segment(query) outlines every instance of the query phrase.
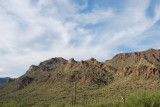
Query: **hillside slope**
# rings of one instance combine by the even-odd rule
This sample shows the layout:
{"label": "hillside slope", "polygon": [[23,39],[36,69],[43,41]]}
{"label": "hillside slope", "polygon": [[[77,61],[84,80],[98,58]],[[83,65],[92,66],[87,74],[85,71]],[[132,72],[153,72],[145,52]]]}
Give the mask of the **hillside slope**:
{"label": "hillside slope", "polygon": [[149,92],[154,92],[152,91],[160,90],[160,50],[150,49],[145,51],[139,52],[129,53],[125,53],[119,54],[112,58],[112,59],[105,62],[99,62],[93,58],[88,59],[90,60],[80,61],[76,61],[72,58],[68,60],[64,59],[60,57],[52,58],[43,62],[38,65],[33,65],[29,68],[25,74],[13,81],[7,83],[0,86],[0,101],[3,102],[16,101],[20,102],[25,105],[29,106],[34,105],[45,104],[58,103],[58,102],[70,104],[72,103],[75,92],[75,86],[76,84],[76,89],[77,103],[80,104],[104,101],[120,100],[123,95],[127,96],[132,93],[138,90],[142,90],[143,89]]}

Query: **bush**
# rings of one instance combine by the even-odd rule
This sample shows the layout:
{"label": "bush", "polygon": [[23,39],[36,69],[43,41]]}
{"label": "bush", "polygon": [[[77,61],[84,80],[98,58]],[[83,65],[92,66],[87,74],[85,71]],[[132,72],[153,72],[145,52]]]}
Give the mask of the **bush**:
{"label": "bush", "polygon": [[65,104],[56,104],[55,105],[51,105],[48,107],[65,107]]}
{"label": "bush", "polygon": [[[111,103],[106,103],[108,102],[104,103],[93,104],[83,105],[74,105],[76,106],[61,104],[53,104],[49,106],[50,107],[160,107],[160,92],[156,92],[152,93],[149,94],[144,91],[140,91],[138,92],[137,92],[133,94],[128,97],[125,103],[121,101],[115,101]],[[16,103],[17,102],[11,102],[6,104],[0,103],[0,107],[24,107],[22,106],[21,105]],[[40,105],[42,106],[35,106],[38,107],[48,107],[48,106],[49,105],[44,106]]]}
{"label": "bush", "polygon": [[136,93],[133,95],[132,95],[129,97],[124,105],[124,107],[160,107],[160,95],[157,91],[157,93],[148,94],[144,91],[140,91]]}
{"label": "bush", "polygon": [[0,107],[21,107],[19,103],[18,105],[17,103],[13,101],[13,102],[8,103],[4,104],[0,104]]}

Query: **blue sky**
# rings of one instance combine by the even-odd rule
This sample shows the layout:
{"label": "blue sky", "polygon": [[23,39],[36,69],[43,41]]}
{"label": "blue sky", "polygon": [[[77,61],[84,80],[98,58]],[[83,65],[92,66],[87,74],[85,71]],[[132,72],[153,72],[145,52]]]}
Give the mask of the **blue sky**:
{"label": "blue sky", "polygon": [[86,60],[91,57],[95,57],[98,61],[104,61],[111,58],[116,54],[122,52],[129,52],[145,50],[151,48],[160,49],[160,0],[0,0],[0,37],[1,35],[0,43],[0,77],[18,77],[26,72],[30,65],[34,64],[38,65],[40,62],[53,57],[62,57],[66,59],[74,58],[77,60]]}

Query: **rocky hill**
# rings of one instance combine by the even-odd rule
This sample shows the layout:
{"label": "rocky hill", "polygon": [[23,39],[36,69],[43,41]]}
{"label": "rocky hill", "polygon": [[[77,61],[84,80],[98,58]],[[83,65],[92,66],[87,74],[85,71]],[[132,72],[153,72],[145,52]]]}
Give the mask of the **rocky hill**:
{"label": "rocky hill", "polygon": [[116,68],[121,68],[131,66],[135,66],[133,65],[137,66],[139,64],[143,64],[148,66],[151,65],[160,66],[160,50],[153,49],[149,49],[149,50],[139,52],[127,53],[122,53],[118,54],[112,58],[112,59],[105,62],[105,64],[109,65]]}
{"label": "rocky hill", "polygon": [[76,61],[72,58],[68,60],[64,59],[60,57],[52,58],[48,60],[42,62],[38,65],[31,65],[25,74],[13,81],[7,83],[1,86],[0,87],[0,101],[5,102],[15,100],[23,103],[28,106],[40,104],[45,104],[59,102],[67,103],[71,104],[75,88],[75,83],[76,85],[77,99],[77,103],[82,104],[84,103],[84,98],[88,103],[97,102],[98,100],[105,101],[110,101],[114,99],[120,99],[122,95],[128,96],[130,94],[138,90],[144,89],[149,92],[157,90],[160,90],[160,50],[152,49],[147,50],[139,52],[127,53],[122,53],[118,54],[111,59],[104,62],[100,62],[93,58],[83,61]]}

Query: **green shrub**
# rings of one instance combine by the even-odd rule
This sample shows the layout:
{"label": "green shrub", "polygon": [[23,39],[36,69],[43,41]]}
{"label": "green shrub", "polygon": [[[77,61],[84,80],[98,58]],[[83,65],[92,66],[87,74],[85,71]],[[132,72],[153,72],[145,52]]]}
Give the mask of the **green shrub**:
{"label": "green shrub", "polygon": [[160,93],[154,93],[150,95],[149,96],[148,102],[150,105],[150,107],[160,107]]}
{"label": "green shrub", "polygon": [[4,104],[1,104],[0,107],[21,107],[19,103],[18,105],[17,103],[13,101],[13,102],[8,103]]}
{"label": "green shrub", "polygon": [[65,104],[53,104],[55,105],[51,105],[48,107],[65,107]]}
{"label": "green shrub", "polygon": [[[125,103],[122,101],[116,101],[108,103],[109,102],[101,103],[92,104],[84,105],[77,105],[71,106],[73,105],[60,104],[62,103],[58,104],[51,104],[49,107],[156,107],[160,107],[160,92],[158,92],[150,93],[150,94],[144,91],[140,91],[138,92],[137,92],[131,95],[127,98]],[[24,107],[20,105],[13,101],[13,102],[8,103],[6,104],[0,103],[0,107]],[[41,105],[36,105],[33,107],[47,107],[49,106],[48,105],[44,105],[45,104]]]}
{"label": "green shrub", "polygon": [[156,93],[149,94],[144,91],[140,91],[138,92],[133,95],[129,96],[129,97],[124,105],[124,107],[160,107],[160,94],[158,92]]}

